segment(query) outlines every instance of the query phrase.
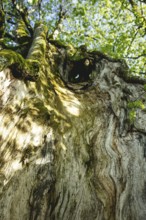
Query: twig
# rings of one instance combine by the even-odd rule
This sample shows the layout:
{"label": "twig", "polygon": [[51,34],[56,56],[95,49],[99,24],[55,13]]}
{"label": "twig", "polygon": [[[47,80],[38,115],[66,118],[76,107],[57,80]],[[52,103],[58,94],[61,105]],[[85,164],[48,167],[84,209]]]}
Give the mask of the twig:
{"label": "twig", "polygon": [[141,57],[145,57],[146,55],[146,54],[141,54],[141,55],[134,57],[124,57],[122,58],[131,59],[139,59]]}
{"label": "twig", "polygon": [[133,43],[135,39],[137,34],[138,34],[138,29],[137,29],[133,37],[134,38],[132,38],[127,50],[128,51],[132,45],[132,43]]}

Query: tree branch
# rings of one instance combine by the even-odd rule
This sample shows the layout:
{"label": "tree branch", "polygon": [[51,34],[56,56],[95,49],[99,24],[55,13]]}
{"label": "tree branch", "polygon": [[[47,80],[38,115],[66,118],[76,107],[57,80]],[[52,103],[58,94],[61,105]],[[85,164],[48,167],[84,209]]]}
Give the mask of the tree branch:
{"label": "tree branch", "polygon": [[13,41],[15,42],[15,37],[12,35],[8,33],[6,33],[5,32],[4,37],[9,38]]}
{"label": "tree branch", "polygon": [[58,16],[58,20],[57,21],[54,29],[53,32],[49,38],[52,38],[55,32],[55,31],[59,29],[59,26],[64,18],[66,13],[63,9],[62,5],[60,5],[60,10]]}
{"label": "tree branch", "polygon": [[5,21],[5,15],[3,10],[1,8],[0,11],[0,38],[2,38],[4,34],[4,29],[5,29],[4,25]]}
{"label": "tree branch", "polygon": [[40,24],[38,24],[35,29],[33,39],[33,41],[29,51],[26,59],[23,58],[22,55],[14,51],[5,49],[0,51],[0,71],[8,67],[10,68],[14,77],[19,79],[31,81],[36,81],[37,75],[39,71],[40,61],[43,62],[43,59],[45,55],[46,43],[46,37],[47,29],[44,25]]}
{"label": "tree branch", "polygon": [[140,19],[138,26],[139,28],[144,27],[145,27],[146,23],[146,19],[145,18],[140,12],[137,5],[134,1],[135,0],[129,0],[129,2],[132,8],[132,11],[136,18]]}
{"label": "tree branch", "polygon": [[32,27],[31,27],[27,17],[28,9],[26,8],[20,8],[19,10],[19,7],[17,3],[15,2],[17,1],[12,0],[12,4],[15,10],[18,12],[22,19],[25,25],[31,36],[33,36],[33,31]]}
{"label": "tree branch", "polygon": [[125,57],[123,58],[130,59],[139,59],[141,57],[145,57],[146,55],[146,54],[141,54],[141,55],[134,57]]}
{"label": "tree branch", "polygon": [[44,54],[45,56],[46,44],[46,39],[47,31],[47,27],[42,24],[37,24],[35,28],[33,39],[33,41],[28,53],[27,58],[27,59],[40,60],[40,58],[43,58]]}

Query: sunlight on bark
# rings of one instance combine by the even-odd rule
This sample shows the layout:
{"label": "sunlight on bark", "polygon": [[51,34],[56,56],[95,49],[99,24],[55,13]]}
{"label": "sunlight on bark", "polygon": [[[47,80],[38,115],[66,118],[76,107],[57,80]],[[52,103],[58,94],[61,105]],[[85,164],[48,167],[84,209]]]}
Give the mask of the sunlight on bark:
{"label": "sunlight on bark", "polygon": [[63,105],[67,111],[69,113],[75,116],[79,116],[80,114],[80,105],[81,105],[79,100],[74,96],[76,95],[67,89],[59,87],[57,87],[57,91],[56,91]]}

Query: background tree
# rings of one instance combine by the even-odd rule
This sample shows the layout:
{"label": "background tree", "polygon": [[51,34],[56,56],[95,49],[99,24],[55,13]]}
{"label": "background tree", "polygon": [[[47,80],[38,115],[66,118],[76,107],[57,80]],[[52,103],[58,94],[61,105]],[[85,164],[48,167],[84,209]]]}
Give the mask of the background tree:
{"label": "background tree", "polygon": [[146,218],[145,202],[146,196],[145,159],[146,155],[145,138],[146,131],[145,110],[145,49],[144,45],[146,25],[145,20],[145,1],[135,1],[131,0],[115,1],[60,1],[32,0],[24,1],[14,0],[10,1],[0,0],[0,7],[0,107],[0,150],[1,154],[0,165],[0,219],[5,220],[30,219],[71,220],[91,219],[114,220],[137,220]]}

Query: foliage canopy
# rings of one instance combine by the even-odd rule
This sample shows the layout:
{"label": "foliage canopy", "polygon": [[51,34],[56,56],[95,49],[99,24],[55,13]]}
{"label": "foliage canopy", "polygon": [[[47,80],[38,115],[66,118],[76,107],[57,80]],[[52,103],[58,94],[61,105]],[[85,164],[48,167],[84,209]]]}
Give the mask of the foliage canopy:
{"label": "foliage canopy", "polygon": [[25,57],[27,48],[29,47],[32,41],[33,31],[36,22],[41,22],[47,25],[48,29],[47,38],[56,40],[66,45],[71,44],[75,47],[86,45],[88,50],[96,50],[109,55],[114,58],[125,58],[133,74],[140,74],[145,75],[146,55],[145,41],[146,37],[146,21],[145,17],[146,11],[146,4],[145,0],[69,0],[0,0],[0,38],[1,48],[12,48],[20,53]]}

